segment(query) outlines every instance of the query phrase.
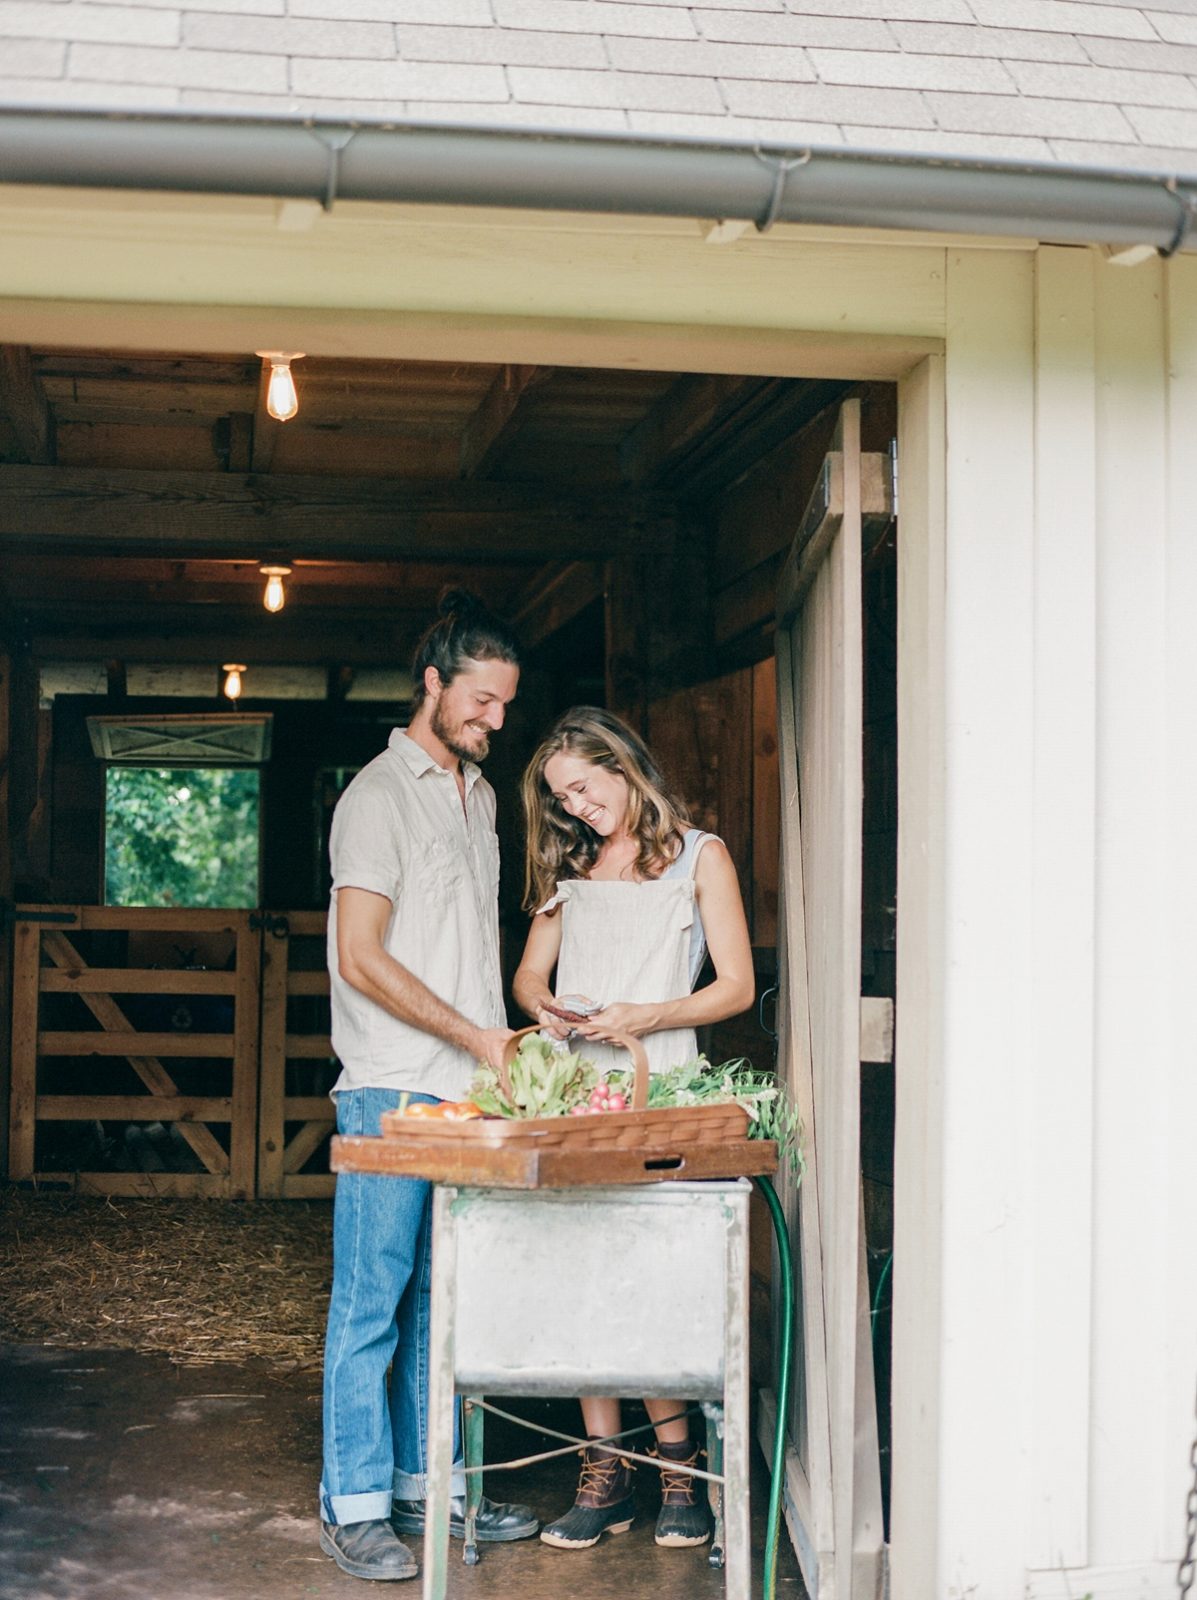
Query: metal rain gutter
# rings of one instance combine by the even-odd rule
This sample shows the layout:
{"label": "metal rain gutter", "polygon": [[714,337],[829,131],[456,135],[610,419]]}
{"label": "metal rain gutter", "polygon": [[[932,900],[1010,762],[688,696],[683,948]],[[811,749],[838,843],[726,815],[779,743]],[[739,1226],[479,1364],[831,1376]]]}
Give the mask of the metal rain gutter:
{"label": "metal rain gutter", "polygon": [[1197,247],[1197,153],[1190,174],[1149,173],[861,151],[628,135],[381,123],[327,123],[285,118],[0,108],[0,183],[308,198],[330,208],[336,199],[625,214],[636,213],[751,222],[764,231],[775,222],[1025,237],[1051,242],[1152,248],[1165,255]]}

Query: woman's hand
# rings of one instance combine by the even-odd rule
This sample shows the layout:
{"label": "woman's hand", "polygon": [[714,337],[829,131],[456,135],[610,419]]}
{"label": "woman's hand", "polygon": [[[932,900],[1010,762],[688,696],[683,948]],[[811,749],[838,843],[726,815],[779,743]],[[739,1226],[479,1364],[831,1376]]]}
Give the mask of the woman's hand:
{"label": "woman's hand", "polygon": [[542,1005],[535,1010],[535,1020],[542,1031],[557,1041],[567,1040],[573,1030],[573,1025],[565,1021]]}
{"label": "woman's hand", "polygon": [[654,1005],[617,1002],[608,1005],[577,1026],[576,1030],[581,1036],[602,1042],[609,1040],[612,1035],[624,1034],[638,1038],[661,1028],[660,1008]]}

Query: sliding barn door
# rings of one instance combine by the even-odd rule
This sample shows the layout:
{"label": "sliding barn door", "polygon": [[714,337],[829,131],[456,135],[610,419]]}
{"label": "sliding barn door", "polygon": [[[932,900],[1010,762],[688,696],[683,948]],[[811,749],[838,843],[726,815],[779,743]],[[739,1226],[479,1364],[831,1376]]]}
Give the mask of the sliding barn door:
{"label": "sliding barn door", "polygon": [[[779,745],[782,784],[780,1069],[802,1111],[807,1169],[800,1187],[785,1194],[798,1279],[792,1403],[781,1424],[788,1429],[788,1518],[812,1600],[876,1600],[882,1579],[883,1524],[861,1197],[860,1138],[860,976],[862,812],[862,627],[861,610],[862,468],[859,400],[842,406],[837,434],[780,579],[777,638]],[[868,457],[866,471],[868,512],[885,482],[881,457]]]}

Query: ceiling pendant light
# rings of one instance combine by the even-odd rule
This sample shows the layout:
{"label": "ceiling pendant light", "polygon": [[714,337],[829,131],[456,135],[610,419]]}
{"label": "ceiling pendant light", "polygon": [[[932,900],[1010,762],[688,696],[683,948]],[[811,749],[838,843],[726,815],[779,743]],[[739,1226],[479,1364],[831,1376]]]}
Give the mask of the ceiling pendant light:
{"label": "ceiling pendant light", "polygon": [[303,352],[271,351],[255,352],[270,366],[266,395],[266,408],[270,416],[277,421],[284,422],[294,417],[298,410],[298,397],[290,362],[303,358]]}
{"label": "ceiling pendant light", "polygon": [[247,668],[244,664],[225,663],[221,670],[226,674],[223,686],[223,693],[231,701],[235,702],[240,698],[242,691],[242,674],[246,672]]}
{"label": "ceiling pendant light", "polygon": [[261,575],[267,578],[263,599],[264,608],[269,612],[276,613],[283,609],[285,602],[285,593],[283,579],[291,574],[292,568],[284,564],[262,564],[259,568]]}

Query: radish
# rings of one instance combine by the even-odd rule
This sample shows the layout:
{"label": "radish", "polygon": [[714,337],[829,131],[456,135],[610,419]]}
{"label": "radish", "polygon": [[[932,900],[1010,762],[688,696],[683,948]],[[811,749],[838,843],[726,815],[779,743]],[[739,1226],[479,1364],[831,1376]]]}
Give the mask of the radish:
{"label": "radish", "polygon": [[614,1092],[609,1095],[607,1103],[607,1109],[611,1111],[622,1111],[626,1109],[626,1101],[624,1096],[618,1092]]}

